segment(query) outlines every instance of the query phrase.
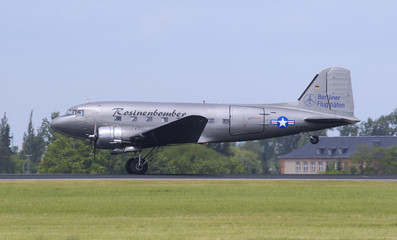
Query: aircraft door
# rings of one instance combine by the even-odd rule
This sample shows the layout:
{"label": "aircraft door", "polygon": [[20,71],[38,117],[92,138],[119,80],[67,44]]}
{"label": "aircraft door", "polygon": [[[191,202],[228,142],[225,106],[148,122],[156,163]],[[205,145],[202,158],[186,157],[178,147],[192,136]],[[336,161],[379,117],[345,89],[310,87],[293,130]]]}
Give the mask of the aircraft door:
{"label": "aircraft door", "polygon": [[265,119],[264,108],[259,107],[237,106],[230,106],[230,126],[229,130],[231,135],[238,135],[258,133],[262,133],[264,130]]}
{"label": "aircraft door", "polygon": [[95,116],[92,111],[92,109],[84,109],[83,115],[85,120],[85,125],[84,129],[87,133],[88,134],[93,134],[95,130],[94,131],[95,121]]}

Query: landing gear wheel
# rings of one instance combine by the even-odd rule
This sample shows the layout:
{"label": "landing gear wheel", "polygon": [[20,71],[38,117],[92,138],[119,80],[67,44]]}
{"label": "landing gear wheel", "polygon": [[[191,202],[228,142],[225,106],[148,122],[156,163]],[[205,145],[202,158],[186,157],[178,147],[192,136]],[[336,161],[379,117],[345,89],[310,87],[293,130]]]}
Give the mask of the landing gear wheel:
{"label": "landing gear wheel", "polygon": [[130,174],[145,174],[148,168],[148,164],[146,160],[143,158],[141,158],[141,163],[139,163],[139,158],[130,158],[126,163],[126,171]]}
{"label": "landing gear wheel", "polygon": [[317,136],[310,136],[310,142],[313,144],[317,144],[319,141],[319,137]]}

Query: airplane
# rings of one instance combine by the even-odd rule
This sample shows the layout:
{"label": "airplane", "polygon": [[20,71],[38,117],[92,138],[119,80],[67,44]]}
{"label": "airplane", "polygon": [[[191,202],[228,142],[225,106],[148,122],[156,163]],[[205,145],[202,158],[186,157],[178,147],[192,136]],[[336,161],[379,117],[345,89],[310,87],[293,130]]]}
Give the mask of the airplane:
{"label": "airplane", "polygon": [[[134,156],[126,161],[126,171],[131,174],[144,174],[148,168],[148,163],[161,146],[190,143],[197,143],[201,144],[219,142],[229,142],[246,141],[277,137],[318,130],[355,123],[361,121],[354,116],[354,107],[350,71],[344,68],[336,67],[329,67],[317,74],[297,100],[292,102],[273,104],[223,104],[187,103],[131,102],[113,101],[88,103],[75,106],[68,109],[66,115],[55,118],[51,123],[52,129],[64,135],[80,139],[90,140],[95,148],[108,149],[111,154],[117,154],[133,152]],[[318,136],[310,136],[311,143],[316,144],[319,140]],[[141,156],[142,149],[152,148],[145,157]]]}

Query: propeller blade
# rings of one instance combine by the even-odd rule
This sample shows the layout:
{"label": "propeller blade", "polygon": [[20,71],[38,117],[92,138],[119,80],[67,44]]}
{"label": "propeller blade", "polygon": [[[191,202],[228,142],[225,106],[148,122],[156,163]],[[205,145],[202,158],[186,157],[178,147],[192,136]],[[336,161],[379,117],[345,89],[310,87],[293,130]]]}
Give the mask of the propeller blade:
{"label": "propeller blade", "polygon": [[94,141],[90,140],[90,151],[92,154],[93,150],[93,142]]}
{"label": "propeller blade", "polygon": [[96,160],[96,142],[94,142],[94,163]]}
{"label": "propeller blade", "polygon": [[94,151],[94,163],[96,160],[96,147],[97,143],[96,145],[97,137],[97,129],[96,120],[94,123],[94,138],[93,142],[94,146],[93,145]]}
{"label": "propeller blade", "polygon": [[95,154],[96,148],[97,132],[97,126],[95,121],[94,126],[94,131],[93,135],[89,135],[90,143],[90,151],[92,154],[94,150],[94,156]]}

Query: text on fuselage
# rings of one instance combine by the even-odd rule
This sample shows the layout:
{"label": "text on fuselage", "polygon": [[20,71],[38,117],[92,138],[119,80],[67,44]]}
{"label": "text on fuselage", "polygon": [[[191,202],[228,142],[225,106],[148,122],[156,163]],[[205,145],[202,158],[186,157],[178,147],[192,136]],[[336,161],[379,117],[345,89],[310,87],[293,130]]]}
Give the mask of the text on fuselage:
{"label": "text on fuselage", "polygon": [[153,110],[155,111],[135,110],[124,110],[124,108],[113,108],[112,110],[114,111],[113,116],[150,116],[169,117],[182,117],[186,116],[187,113],[185,112],[179,112],[175,109],[172,111],[160,111],[157,109]]}

